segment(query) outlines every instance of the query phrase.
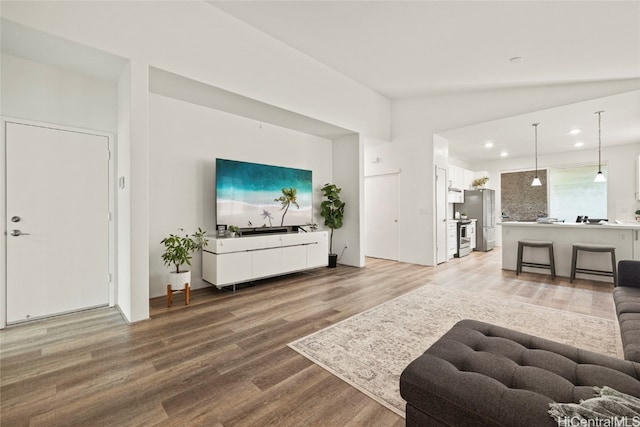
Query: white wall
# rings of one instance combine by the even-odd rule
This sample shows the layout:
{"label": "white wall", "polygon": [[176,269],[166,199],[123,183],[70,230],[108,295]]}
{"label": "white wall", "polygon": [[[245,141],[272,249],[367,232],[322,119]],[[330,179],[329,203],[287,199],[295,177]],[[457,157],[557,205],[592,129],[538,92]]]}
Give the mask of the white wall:
{"label": "white wall", "polygon": [[[118,170],[118,177],[124,177],[129,188],[118,193],[119,206],[130,211],[126,215],[130,222],[119,228],[119,233],[128,233],[130,273],[124,274],[129,282],[117,292],[127,292],[132,301],[126,316],[131,321],[141,320],[148,313],[149,277],[149,260],[157,258],[149,253],[149,248],[156,240],[150,233],[150,217],[156,214],[150,210],[150,192],[154,187],[150,179],[150,169],[155,167],[148,159],[150,147],[147,111],[149,67],[155,67],[269,104],[366,135],[389,140],[390,126],[390,101],[382,96],[332,69],[202,1],[176,2],[153,1],[139,2],[3,2],[1,12],[4,19],[128,60],[129,64],[118,84],[118,93],[127,99],[118,100],[118,130],[127,133],[125,147],[118,147],[118,161],[127,167]],[[361,170],[361,158],[351,158],[347,167],[351,170]],[[128,239],[119,234],[121,243]]]}
{"label": "white wall", "polygon": [[376,140],[378,139],[364,137],[363,160],[364,176],[372,176],[400,172],[398,153],[394,148],[393,144],[388,141]]}
{"label": "white wall", "polygon": [[[37,122],[66,126],[73,128],[112,133],[117,133],[117,110],[118,90],[116,82],[90,76],[70,70],[43,64],[6,54],[0,56],[0,85],[2,92],[0,99],[0,113],[6,117],[25,119]],[[0,255],[4,261],[5,240],[0,238]],[[0,164],[0,174],[3,178],[5,174],[4,157]],[[5,275],[0,274],[0,289],[4,288]],[[118,288],[115,288],[115,303],[119,305],[118,296]],[[116,275],[118,266],[118,259],[115,259]],[[4,193],[0,207],[4,205]],[[116,211],[118,201],[116,197]]]}
{"label": "white wall", "polygon": [[338,263],[359,267],[365,266],[364,249],[364,193],[363,156],[363,143],[359,135],[349,135],[333,140],[332,165],[332,183],[341,188],[340,196],[342,201],[346,203],[343,227],[334,231],[333,244],[333,252],[339,255]]}
{"label": "white wall", "polygon": [[117,252],[116,257],[117,279],[115,291],[116,302],[121,312],[130,319],[132,308],[131,290],[132,286],[131,275],[132,268],[131,263],[131,207],[130,203],[131,197],[129,181],[130,177],[131,125],[130,121],[131,113],[130,99],[131,93],[130,64],[126,64],[123,70],[122,75],[118,82],[118,104],[117,108],[118,142],[115,150],[117,165],[116,179],[118,183],[116,187],[116,240]]}
{"label": "white wall", "polygon": [[426,265],[435,265],[435,254],[433,250],[433,243],[435,238],[434,221],[434,208],[433,151],[432,147],[433,135],[432,125],[424,118],[429,116],[423,109],[419,99],[395,100],[392,105],[392,141],[401,171],[399,182],[400,191],[399,230],[400,247],[399,256],[400,261]]}
{"label": "white wall", "polygon": [[26,2],[2,2],[2,16],[6,19],[125,58],[136,58],[158,68],[181,75],[273,105],[368,135],[390,139],[389,100],[349,78],[229,15],[204,1],[177,1],[107,2],[82,1],[72,2],[30,1]]}
{"label": "white wall", "polygon": [[114,133],[117,131],[117,119],[116,115],[117,95],[116,83],[85,75],[69,70],[42,64],[3,53],[0,59],[0,70],[2,93],[0,107],[1,114],[5,116],[81,128]]}
{"label": "white wall", "polygon": [[[177,100],[152,93],[149,97],[150,112],[149,233],[150,297],[166,294],[165,276],[169,269],[163,265],[161,258],[162,248],[160,241],[170,233],[177,233],[180,227],[190,234],[200,226],[210,234],[215,233],[215,158],[221,158],[312,170],[314,194],[314,222],[321,224],[322,220],[318,212],[321,199],[320,187],[332,180],[332,141],[322,138]],[[201,277],[201,258],[198,253],[192,261],[192,285],[194,289],[206,286]]]}

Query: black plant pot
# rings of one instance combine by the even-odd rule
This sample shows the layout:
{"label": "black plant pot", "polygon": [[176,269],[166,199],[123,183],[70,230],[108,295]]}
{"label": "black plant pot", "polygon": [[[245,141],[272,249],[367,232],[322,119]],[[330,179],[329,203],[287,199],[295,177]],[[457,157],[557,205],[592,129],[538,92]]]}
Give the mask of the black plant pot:
{"label": "black plant pot", "polygon": [[337,260],[338,256],[337,254],[329,254],[328,265],[329,268],[336,268],[337,264]]}

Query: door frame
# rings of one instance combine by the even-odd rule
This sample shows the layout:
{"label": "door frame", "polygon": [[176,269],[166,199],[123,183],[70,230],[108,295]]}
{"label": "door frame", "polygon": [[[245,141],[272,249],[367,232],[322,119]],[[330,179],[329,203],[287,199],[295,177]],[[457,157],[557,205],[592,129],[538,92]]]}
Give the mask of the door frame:
{"label": "door frame", "polygon": [[[434,180],[435,184],[434,189],[435,213],[435,265],[439,265],[448,261],[448,240],[447,224],[448,194],[446,190],[449,178],[448,173],[448,169],[435,165],[434,172]],[[438,170],[443,171],[444,175],[443,181],[445,190],[441,196],[443,201],[444,209],[444,218],[439,218],[440,210],[440,206],[438,202],[440,194],[439,193],[438,188],[441,183],[438,177],[439,177]],[[439,244],[443,234],[444,236],[444,244],[441,248]],[[440,262],[438,256],[442,254],[444,250],[444,260]]]}
{"label": "door frame", "polygon": [[115,192],[114,184],[115,168],[114,135],[111,133],[93,130],[24,119],[4,116],[0,116],[0,152],[5,161],[0,161],[0,188],[2,192],[0,199],[0,219],[3,225],[3,231],[0,235],[0,275],[0,329],[7,327],[7,314],[6,310],[7,298],[7,231],[6,226],[7,222],[6,201],[7,194],[6,169],[7,155],[6,144],[6,123],[13,123],[22,125],[42,127],[57,130],[88,134],[107,138],[109,155],[108,180],[109,233],[108,244],[108,269],[109,273],[108,288],[108,305],[112,308],[115,304],[115,293],[117,276],[115,263],[116,255]]}

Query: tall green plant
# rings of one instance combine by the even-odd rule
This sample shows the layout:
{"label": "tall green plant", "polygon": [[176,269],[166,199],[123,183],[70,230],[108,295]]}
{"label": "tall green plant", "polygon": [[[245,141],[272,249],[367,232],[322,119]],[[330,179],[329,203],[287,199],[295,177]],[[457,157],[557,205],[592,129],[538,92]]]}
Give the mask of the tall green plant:
{"label": "tall green plant", "polygon": [[282,205],[281,210],[284,210],[281,221],[281,226],[285,225],[284,224],[284,219],[287,212],[291,204],[295,205],[299,210],[299,205],[297,202],[297,189],[293,188],[282,188],[283,195],[273,201],[280,202]]}
{"label": "tall green plant", "polygon": [[205,236],[206,232],[200,228],[190,236],[188,235],[182,236],[171,234],[160,242],[165,246],[165,250],[162,256],[165,266],[175,266],[175,272],[180,273],[180,266],[185,264],[191,266],[192,253],[207,246],[208,240]]}
{"label": "tall green plant", "polygon": [[320,214],[324,219],[324,225],[331,229],[330,236],[330,253],[333,254],[333,236],[334,230],[342,227],[344,215],[344,211],[346,203],[340,200],[340,196],[341,188],[339,188],[333,184],[325,184],[321,190],[326,199],[321,204],[321,210]]}

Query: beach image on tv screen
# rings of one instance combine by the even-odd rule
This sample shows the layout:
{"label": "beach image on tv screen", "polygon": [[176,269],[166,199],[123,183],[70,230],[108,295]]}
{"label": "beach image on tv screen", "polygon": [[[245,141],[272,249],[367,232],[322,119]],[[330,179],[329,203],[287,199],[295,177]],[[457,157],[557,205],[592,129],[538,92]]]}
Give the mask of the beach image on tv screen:
{"label": "beach image on tv screen", "polygon": [[[216,159],[216,180],[217,224],[235,225],[241,228],[276,227],[283,226],[304,225],[312,222],[312,171],[285,167],[222,159]],[[286,215],[281,200],[275,201],[283,197],[290,199],[292,194],[291,189],[295,190],[295,200],[299,207],[290,202]]]}

